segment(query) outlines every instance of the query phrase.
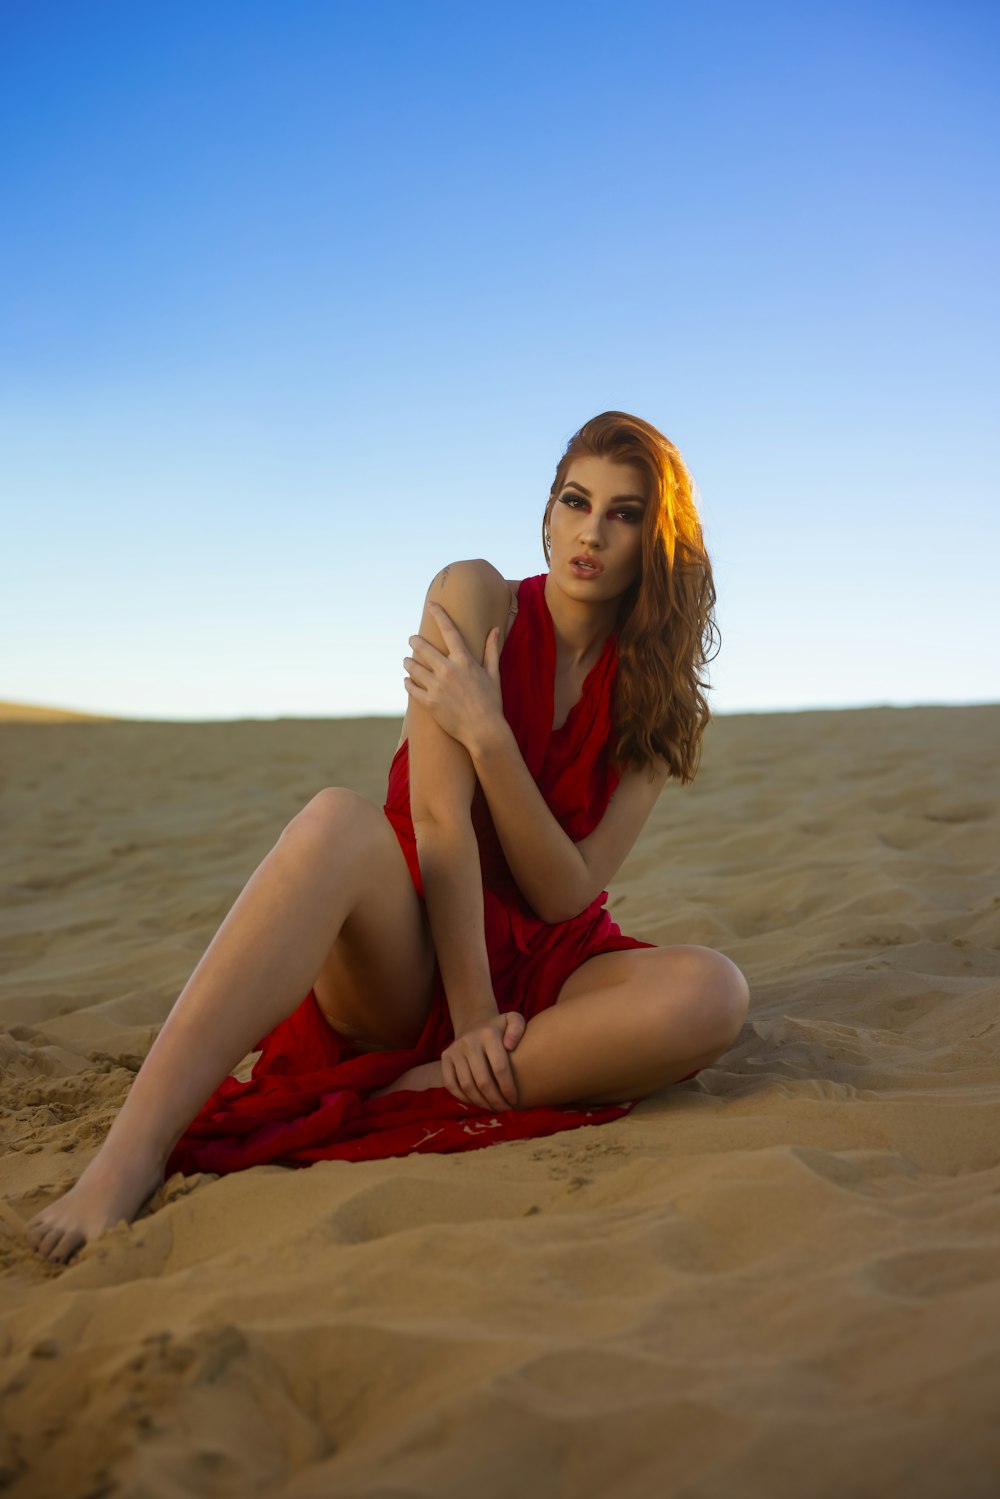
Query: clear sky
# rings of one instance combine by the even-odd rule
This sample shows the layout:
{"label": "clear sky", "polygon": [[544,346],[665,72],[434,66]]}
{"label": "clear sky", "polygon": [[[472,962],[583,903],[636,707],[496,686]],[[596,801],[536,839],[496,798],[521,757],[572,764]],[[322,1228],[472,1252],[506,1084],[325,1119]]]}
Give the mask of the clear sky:
{"label": "clear sky", "polygon": [[0,6],[0,484],[3,508],[0,699],[143,717],[189,719],[404,712],[403,660],[432,575],[455,558],[486,557],[510,578],[545,571],[539,522],[561,450],[586,419],[611,407],[642,415],[675,441],[694,473],[715,574],[722,648],[708,669],[715,712],[1000,699],[998,424],[1000,385],[997,68],[1000,13],[993,4],[912,0],[794,3],[386,0],[360,3],[238,0],[65,4],[8,0]]}

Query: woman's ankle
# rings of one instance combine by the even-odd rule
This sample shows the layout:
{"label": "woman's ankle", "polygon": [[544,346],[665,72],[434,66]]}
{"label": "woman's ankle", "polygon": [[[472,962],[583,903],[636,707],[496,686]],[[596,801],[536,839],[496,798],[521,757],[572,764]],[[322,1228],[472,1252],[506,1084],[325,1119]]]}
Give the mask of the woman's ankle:
{"label": "woman's ankle", "polygon": [[112,1129],[89,1165],[103,1172],[138,1174],[151,1177],[158,1172],[163,1176],[171,1148],[164,1149],[157,1143],[145,1141],[141,1138],[127,1140],[115,1135]]}

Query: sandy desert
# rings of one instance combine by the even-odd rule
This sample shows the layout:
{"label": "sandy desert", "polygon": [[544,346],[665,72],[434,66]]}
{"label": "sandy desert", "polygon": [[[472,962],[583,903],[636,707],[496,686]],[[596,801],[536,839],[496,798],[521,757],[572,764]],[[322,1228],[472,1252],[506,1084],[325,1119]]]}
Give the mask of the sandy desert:
{"label": "sandy desert", "polygon": [[292,815],[323,785],[349,785],[381,806],[398,718],[182,723],[96,719],[6,707],[0,716],[2,1209],[0,1486],[15,1499],[127,1496],[398,1496],[741,1499],[906,1495],[908,1499],[985,1499],[1000,1492],[1000,818],[997,794],[1000,705],[861,709],[716,716],[695,783],[668,787],[612,888],[609,909],[624,931],[652,942],[713,945],[739,964],[751,985],[751,1013],[735,1047],[699,1077],[642,1101],[624,1120],[463,1153],[170,1178],[133,1225],[119,1224],[64,1268],[41,1260],[24,1240],[23,1223],[73,1182],[100,1143],[167,1012],[238,892]]}

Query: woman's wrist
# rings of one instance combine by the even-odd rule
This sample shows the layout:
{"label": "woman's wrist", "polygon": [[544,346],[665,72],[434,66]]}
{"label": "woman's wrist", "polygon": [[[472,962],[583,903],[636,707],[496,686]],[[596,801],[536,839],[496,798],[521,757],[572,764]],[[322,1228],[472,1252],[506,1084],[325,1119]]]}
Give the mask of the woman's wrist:
{"label": "woman's wrist", "polygon": [[496,1017],[499,1011],[495,996],[492,992],[488,995],[465,997],[456,1000],[454,1006],[449,1000],[449,1012],[451,1016],[455,1038],[456,1038]]}
{"label": "woman's wrist", "polygon": [[482,763],[498,753],[503,753],[513,738],[509,722],[500,714],[484,723],[465,746],[474,764]]}

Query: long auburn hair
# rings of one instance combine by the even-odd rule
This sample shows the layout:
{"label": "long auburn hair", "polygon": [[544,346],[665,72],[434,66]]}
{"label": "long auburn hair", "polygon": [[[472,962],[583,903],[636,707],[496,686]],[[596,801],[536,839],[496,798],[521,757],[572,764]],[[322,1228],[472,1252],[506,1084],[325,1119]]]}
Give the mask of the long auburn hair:
{"label": "long auburn hair", "polygon": [[677,447],[652,425],[622,411],[607,411],[591,419],[572,436],[557,466],[543,520],[543,548],[547,566],[551,564],[548,529],[551,512],[574,458],[593,455],[636,466],[646,478],[647,500],[642,527],[642,572],[622,598],[618,623],[617,668],[613,717],[618,737],[615,752],[616,767],[654,767],[657,761],[667,762],[670,777],[689,784],[696,775],[701,759],[701,740],[712,714],[703,691],[713,690],[698,675],[710,658],[705,647],[719,632],[713,613],[717,595],[696,503],[697,487]]}

